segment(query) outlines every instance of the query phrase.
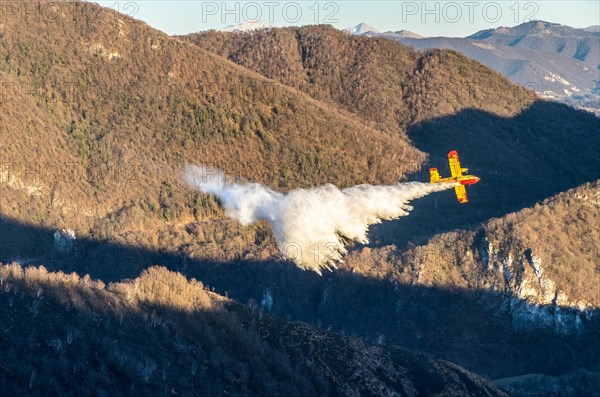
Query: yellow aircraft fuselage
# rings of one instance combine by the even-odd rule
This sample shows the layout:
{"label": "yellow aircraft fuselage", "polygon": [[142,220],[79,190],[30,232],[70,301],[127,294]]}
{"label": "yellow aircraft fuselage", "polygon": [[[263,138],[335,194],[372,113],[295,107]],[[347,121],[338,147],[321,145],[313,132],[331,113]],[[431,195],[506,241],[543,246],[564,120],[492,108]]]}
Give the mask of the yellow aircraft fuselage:
{"label": "yellow aircraft fuselage", "polygon": [[446,182],[450,183],[454,182],[458,182],[462,185],[471,185],[475,184],[480,181],[480,178],[472,175],[461,175],[463,176],[456,177],[440,178],[438,182],[436,183],[443,182],[441,183]]}
{"label": "yellow aircraft fuselage", "polygon": [[457,182],[461,184],[455,187],[455,191],[458,201],[463,204],[468,202],[465,186],[475,184],[480,181],[480,178],[473,175],[463,175],[469,170],[466,168],[461,168],[457,152],[454,150],[448,153],[448,158],[451,174],[451,176],[446,178],[441,178],[438,172],[437,168],[430,168],[430,183],[453,183]]}

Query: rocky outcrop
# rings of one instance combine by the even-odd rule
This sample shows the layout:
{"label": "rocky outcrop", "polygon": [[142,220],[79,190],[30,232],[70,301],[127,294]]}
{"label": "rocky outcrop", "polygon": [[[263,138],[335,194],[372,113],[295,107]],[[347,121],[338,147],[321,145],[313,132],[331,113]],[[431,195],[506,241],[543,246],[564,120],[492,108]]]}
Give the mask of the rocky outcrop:
{"label": "rocky outcrop", "polygon": [[73,252],[75,248],[76,239],[75,232],[70,229],[63,229],[65,228],[57,230],[53,235],[54,241],[54,246],[56,250],[60,253],[67,254]]}

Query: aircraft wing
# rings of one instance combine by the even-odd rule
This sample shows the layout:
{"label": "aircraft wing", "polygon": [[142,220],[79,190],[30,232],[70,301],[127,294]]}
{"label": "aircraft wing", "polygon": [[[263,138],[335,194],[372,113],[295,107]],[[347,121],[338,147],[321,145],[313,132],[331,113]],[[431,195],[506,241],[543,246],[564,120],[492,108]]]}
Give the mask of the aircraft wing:
{"label": "aircraft wing", "polygon": [[467,203],[468,201],[467,195],[466,193],[466,189],[464,185],[459,185],[454,188],[458,200],[460,204]]}
{"label": "aircraft wing", "polygon": [[457,152],[454,150],[448,153],[448,159],[452,178],[453,177],[454,178],[462,175],[462,173]]}

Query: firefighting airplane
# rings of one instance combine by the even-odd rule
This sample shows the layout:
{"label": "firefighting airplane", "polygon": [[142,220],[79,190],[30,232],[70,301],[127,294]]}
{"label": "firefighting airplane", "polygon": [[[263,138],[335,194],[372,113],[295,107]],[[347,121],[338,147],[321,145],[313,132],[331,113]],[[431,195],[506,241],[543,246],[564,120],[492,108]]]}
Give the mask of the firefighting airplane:
{"label": "firefighting airplane", "polygon": [[480,181],[480,178],[472,175],[463,175],[463,172],[468,173],[468,168],[461,168],[458,155],[456,150],[453,150],[448,153],[448,159],[451,173],[451,177],[445,178],[440,178],[437,168],[430,168],[430,183],[458,182],[460,184],[454,188],[459,203],[463,204],[468,202],[465,185],[473,185]]}

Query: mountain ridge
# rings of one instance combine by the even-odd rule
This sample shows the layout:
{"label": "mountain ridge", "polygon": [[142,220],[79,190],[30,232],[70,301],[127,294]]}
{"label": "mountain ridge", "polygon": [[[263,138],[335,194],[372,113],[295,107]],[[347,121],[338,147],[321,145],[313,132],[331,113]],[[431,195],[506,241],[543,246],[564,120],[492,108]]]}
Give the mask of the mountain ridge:
{"label": "mountain ridge", "polygon": [[542,21],[531,21],[516,26],[486,29],[463,38],[443,37],[416,38],[382,34],[373,35],[392,40],[396,40],[420,50],[426,50],[434,48],[443,48],[456,50],[502,73],[518,84],[533,89],[543,97],[564,102],[598,114],[597,108],[600,101],[598,94],[597,72],[600,67],[600,33],[593,30],[579,29],[559,24]]}
{"label": "mountain ridge", "polygon": [[[433,391],[405,377],[405,370],[435,380],[434,389],[452,394],[500,393],[479,378],[445,363],[396,349],[395,344],[448,359],[487,377],[506,378],[537,372],[596,371],[592,342],[597,333],[596,301],[585,296],[594,281],[594,253],[582,250],[582,266],[571,266],[573,250],[556,255],[571,236],[586,241],[579,231],[596,224],[597,214],[575,200],[576,215],[552,217],[573,223],[559,231],[555,248],[529,237],[550,232],[532,222],[564,207],[536,203],[572,187],[584,185],[579,192],[590,196],[586,182],[598,180],[598,119],[560,104],[544,101],[481,64],[453,51],[434,50],[421,53],[384,39],[352,36],[328,27],[285,28],[238,34],[217,32],[174,38],[112,11],[82,2],[75,21],[57,15],[55,24],[7,22],[0,32],[0,77],[10,89],[0,105],[0,195],[0,261],[19,262],[2,282],[2,320],[24,329],[10,334],[10,358],[38,351],[26,364],[0,362],[0,382],[28,391],[44,382],[49,393],[62,394],[62,388],[80,369],[68,331],[82,320],[90,334],[87,346],[98,344],[111,354],[106,363],[84,350],[85,362],[100,376],[77,384],[129,390],[163,389],[162,376],[192,393],[196,372],[216,392],[225,385],[237,394],[281,394],[288,390],[328,390],[328,383],[354,396],[362,390]],[[258,182],[282,192],[322,184],[392,183],[407,179],[428,181],[427,166],[444,166],[451,147],[482,181],[469,190],[469,206],[458,206],[452,191],[416,201],[411,216],[372,228],[370,247],[356,246],[338,270],[321,276],[301,271],[283,259],[265,222],[245,227],[227,218],[220,201],[185,187],[178,172],[188,163],[220,168],[240,181]],[[311,354],[318,359],[316,372],[326,372],[336,362],[330,378],[297,376],[288,354],[302,362]],[[265,328],[266,345],[246,331],[260,313],[275,326]],[[231,307],[233,315],[214,316],[201,308],[206,296]],[[125,307],[134,312],[135,328],[144,335],[135,342],[117,314]],[[581,333],[565,334],[555,324],[559,318],[581,320]],[[368,366],[340,364],[341,352],[368,359]],[[265,357],[253,370],[236,352]],[[167,356],[143,356],[149,345],[171,350]],[[230,299],[208,294],[190,278],[194,277]],[[512,255],[511,278],[503,283],[505,254]],[[485,264],[483,237],[489,237],[488,251],[503,250]],[[45,276],[39,265],[74,274]],[[189,352],[183,367],[176,367],[182,346]],[[543,319],[533,331],[526,320]],[[130,346],[120,352],[113,339]],[[216,55],[198,47],[212,44]],[[194,315],[181,314],[197,303]],[[332,339],[334,350],[318,341]],[[151,266],[166,265],[174,274]],[[195,370],[191,359],[203,357]],[[395,378],[407,384],[389,386]],[[438,257],[421,256],[423,250]]]}
{"label": "mountain ridge", "polygon": [[380,33],[379,31],[371,26],[366,24],[367,23],[358,23],[360,24],[353,26],[355,27],[350,27],[343,29],[344,32],[349,33],[354,35],[358,35],[371,32],[372,33]]}
{"label": "mountain ridge", "polygon": [[[298,28],[279,28],[239,37],[217,32],[208,32],[179,37],[269,77],[305,92],[319,100],[334,104],[357,114],[363,118],[375,121],[379,127],[389,131],[403,130],[410,124],[423,119],[451,113],[470,106],[486,109],[499,114],[512,115],[533,101],[534,95],[516,86],[511,86],[509,93],[499,88],[507,84],[505,78],[493,73],[464,57],[446,52],[433,52],[420,54],[405,47],[390,45],[385,40],[356,36],[348,36],[331,27],[323,25]],[[264,53],[259,50],[260,45],[274,48],[269,53]],[[317,37],[328,37],[327,42],[319,42]],[[336,70],[335,74],[329,75],[329,68]],[[381,100],[378,96],[390,99]]]}

